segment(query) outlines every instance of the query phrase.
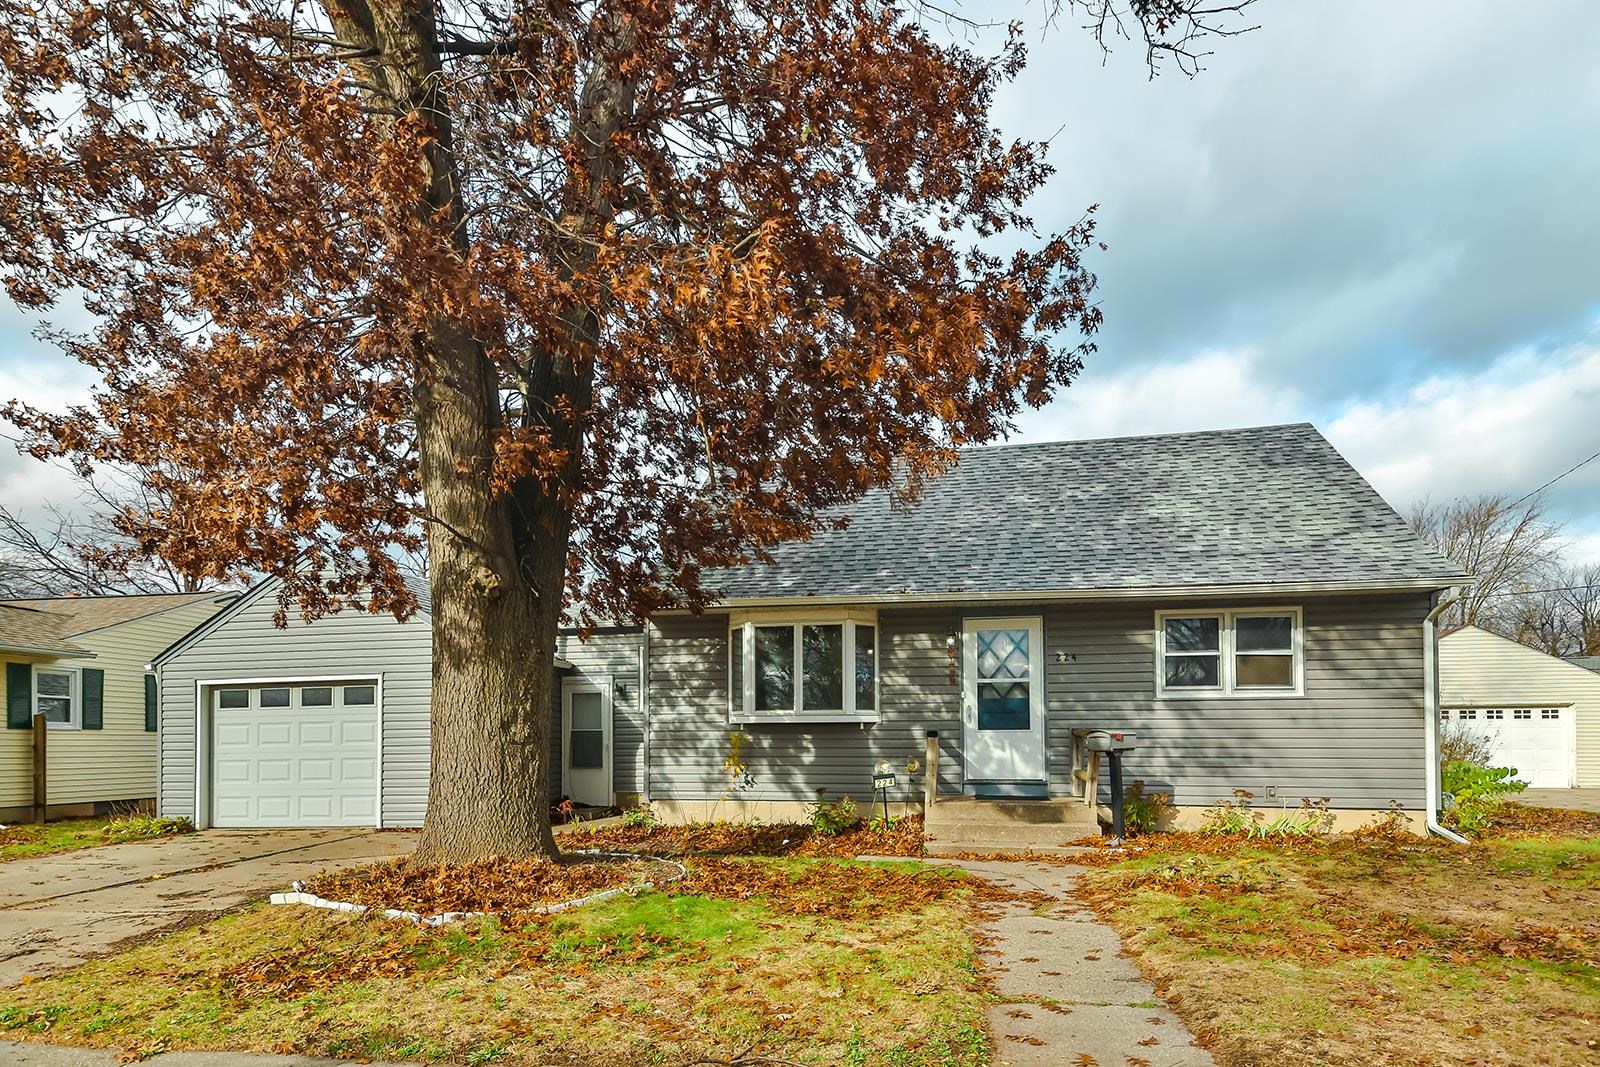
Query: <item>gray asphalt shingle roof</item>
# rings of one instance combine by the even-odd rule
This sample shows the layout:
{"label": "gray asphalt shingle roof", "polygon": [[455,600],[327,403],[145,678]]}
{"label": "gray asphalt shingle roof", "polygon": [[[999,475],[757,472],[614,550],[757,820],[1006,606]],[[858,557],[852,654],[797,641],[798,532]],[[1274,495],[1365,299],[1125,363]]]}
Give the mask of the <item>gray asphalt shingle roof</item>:
{"label": "gray asphalt shingle roof", "polygon": [[1567,661],[1595,672],[1600,673],[1600,656],[1575,656],[1568,657]]}
{"label": "gray asphalt shingle roof", "polygon": [[963,451],[956,467],[930,485],[911,510],[894,509],[886,492],[874,492],[849,509],[850,526],[776,549],[774,562],[715,572],[708,583],[730,601],[813,596],[868,598],[910,594],[1032,594],[1272,583],[1375,583],[1420,579],[1452,584],[1462,573],[1410,532],[1405,523],[1313,426],[1298,424],[1182,434],[990,447]]}

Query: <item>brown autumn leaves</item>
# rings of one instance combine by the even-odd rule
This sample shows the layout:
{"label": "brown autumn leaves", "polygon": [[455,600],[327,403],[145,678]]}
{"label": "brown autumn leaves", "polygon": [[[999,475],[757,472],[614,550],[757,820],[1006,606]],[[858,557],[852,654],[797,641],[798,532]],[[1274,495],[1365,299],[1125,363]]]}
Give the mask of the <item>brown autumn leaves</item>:
{"label": "brown autumn leaves", "polygon": [[[443,324],[469,335],[499,382],[490,468],[469,472],[487,496],[535,486],[571,514],[568,589],[599,617],[624,617],[706,598],[700,574],[819,528],[829,509],[891,480],[907,488],[948,461],[951,446],[994,439],[1018,410],[1071,380],[1100,318],[1080,256],[1093,239],[1087,219],[1058,234],[1036,233],[1023,205],[1050,173],[1042,145],[1004,139],[989,116],[995,91],[1024,61],[1015,33],[994,58],[948,42],[905,11],[880,2],[657,0],[605,3],[361,4],[373,20],[420,20],[418,55],[376,55],[353,44],[346,4],[323,11],[259,1],[165,0],[113,5],[61,0],[0,8],[0,266],[13,299],[32,309],[81,292],[98,325],[60,343],[105,378],[93,403],[65,414],[9,407],[39,454],[151,470],[158,507],[118,517],[140,546],[202,575],[278,572],[310,615],[371,588],[376,607],[404,612],[412,602],[388,551],[415,544],[427,506],[412,423],[414,387],[440,372],[429,351]],[[584,143],[582,116],[600,78],[628,94],[604,145]],[[431,62],[423,91],[400,93],[386,71]],[[301,552],[337,579],[321,589],[290,574]],[[451,212],[419,208],[442,173],[451,182]]]}

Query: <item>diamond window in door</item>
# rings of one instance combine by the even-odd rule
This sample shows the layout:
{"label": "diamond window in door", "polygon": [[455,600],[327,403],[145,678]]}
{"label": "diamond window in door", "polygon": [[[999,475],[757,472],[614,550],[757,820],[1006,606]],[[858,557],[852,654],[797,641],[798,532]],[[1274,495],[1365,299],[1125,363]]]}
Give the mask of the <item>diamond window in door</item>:
{"label": "diamond window in door", "polygon": [[1024,629],[977,630],[977,725],[980,730],[1028,730],[1031,726],[1029,631]]}
{"label": "diamond window in door", "polygon": [[978,659],[977,664],[980,678],[1026,678],[1028,674],[1028,631],[1024,629],[1009,629],[1005,630],[978,630]]}

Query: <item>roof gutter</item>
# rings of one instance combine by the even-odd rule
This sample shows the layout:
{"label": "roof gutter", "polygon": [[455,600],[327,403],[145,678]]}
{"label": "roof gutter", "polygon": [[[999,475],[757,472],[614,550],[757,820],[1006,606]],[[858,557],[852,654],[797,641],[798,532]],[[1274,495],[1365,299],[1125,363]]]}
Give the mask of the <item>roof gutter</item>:
{"label": "roof gutter", "polygon": [[1438,669],[1438,618],[1460,598],[1453,589],[1427,615],[1423,621],[1425,724],[1425,785],[1426,801],[1425,824],[1427,832],[1462,845],[1470,843],[1465,837],[1442,826],[1438,821],[1438,814],[1442,804],[1441,769],[1439,758],[1439,713],[1440,699]]}
{"label": "roof gutter", "polygon": [[[842,596],[812,596],[730,597],[706,606],[706,610],[722,611],[737,608],[880,604],[901,605],[994,602],[1017,603],[1063,601],[1096,601],[1138,599],[1206,599],[1260,595],[1406,592],[1432,592],[1449,589],[1471,579],[1468,575],[1448,577],[1339,582],[1251,583],[1205,586],[1158,586],[1037,591],[967,591],[870,594]],[[688,608],[659,614],[688,614]]]}
{"label": "roof gutter", "polygon": [[57,659],[87,659],[98,658],[95,653],[85,650],[71,650],[58,648],[38,647],[16,644],[0,645],[0,652],[16,653],[51,657]]}

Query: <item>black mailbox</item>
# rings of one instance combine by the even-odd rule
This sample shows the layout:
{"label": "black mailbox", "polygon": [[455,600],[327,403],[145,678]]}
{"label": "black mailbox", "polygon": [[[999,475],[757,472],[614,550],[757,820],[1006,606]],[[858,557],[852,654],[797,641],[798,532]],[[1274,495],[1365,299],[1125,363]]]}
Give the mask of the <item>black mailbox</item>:
{"label": "black mailbox", "polygon": [[1131,750],[1136,747],[1137,734],[1127,731],[1093,730],[1086,735],[1085,746],[1088,751],[1113,753]]}
{"label": "black mailbox", "polygon": [[1136,748],[1138,735],[1130,731],[1093,730],[1087,733],[1084,740],[1085,748],[1089,751],[1107,754],[1110,766],[1113,842],[1120,843],[1124,835],[1125,826],[1122,763],[1123,754]]}

